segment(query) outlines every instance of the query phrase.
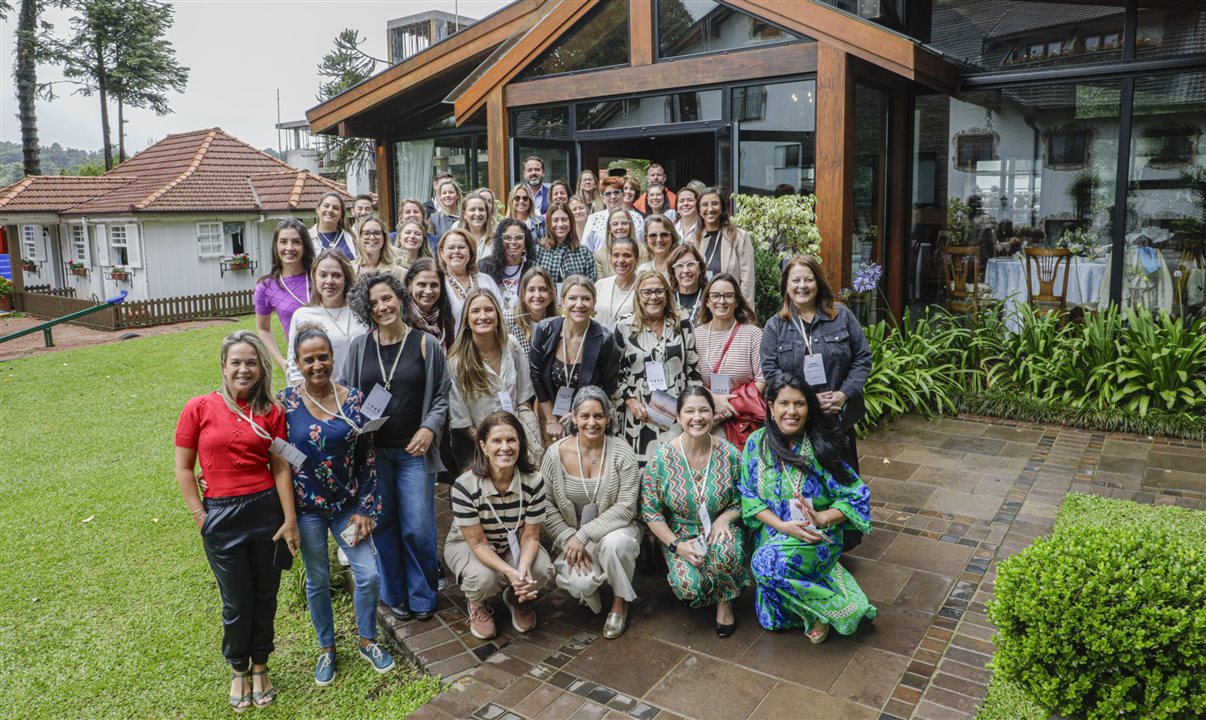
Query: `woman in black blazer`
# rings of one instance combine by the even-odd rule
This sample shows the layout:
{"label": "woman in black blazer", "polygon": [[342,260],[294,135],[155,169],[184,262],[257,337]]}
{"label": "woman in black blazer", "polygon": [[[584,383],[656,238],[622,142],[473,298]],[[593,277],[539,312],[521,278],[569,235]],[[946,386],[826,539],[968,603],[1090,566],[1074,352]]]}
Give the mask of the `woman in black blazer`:
{"label": "woman in black blazer", "polygon": [[596,294],[593,281],[583,275],[571,275],[564,280],[561,290],[561,305],[565,316],[549,318],[539,323],[533,331],[529,359],[531,376],[544,421],[544,432],[555,440],[563,436],[574,392],[579,388],[589,385],[598,386],[614,400],[618,394],[618,380],[621,355],[613,336],[601,325],[592,319],[595,310]]}

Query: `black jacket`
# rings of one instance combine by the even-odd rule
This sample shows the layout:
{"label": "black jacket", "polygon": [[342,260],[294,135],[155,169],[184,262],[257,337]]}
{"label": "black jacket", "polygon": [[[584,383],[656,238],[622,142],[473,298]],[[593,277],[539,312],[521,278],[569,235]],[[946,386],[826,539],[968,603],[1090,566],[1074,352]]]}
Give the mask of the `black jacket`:
{"label": "black jacket", "polygon": [[[600,324],[592,320],[586,334],[577,386],[597,385],[614,401],[617,397],[621,353],[612,335]],[[552,368],[557,346],[561,339],[564,317],[554,317],[541,321],[533,330],[529,358],[530,372],[537,399],[542,402],[551,402],[555,400],[558,388],[552,381]]]}

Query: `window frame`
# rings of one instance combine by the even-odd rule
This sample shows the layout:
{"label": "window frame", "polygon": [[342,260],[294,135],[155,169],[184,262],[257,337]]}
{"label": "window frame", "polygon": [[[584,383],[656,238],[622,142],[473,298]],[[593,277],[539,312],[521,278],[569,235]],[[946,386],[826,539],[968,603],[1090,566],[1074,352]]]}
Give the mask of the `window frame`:
{"label": "window frame", "polygon": [[[1052,129],[1044,133],[1044,141],[1046,152],[1046,161],[1047,167],[1057,170],[1064,169],[1080,169],[1088,166],[1091,162],[1092,145],[1094,138],[1094,133],[1090,128],[1079,126],[1067,126]],[[1061,136],[1076,137],[1083,138],[1084,146],[1083,153],[1080,157],[1064,156],[1056,157],[1055,146],[1056,139]]]}
{"label": "window frame", "polygon": [[662,0],[655,0],[647,5],[647,11],[651,13],[651,22],[652,34],[651,41],[655,64],[663,62],[673,62],[685,59],[707,56],[716,56],[757,49],[780,47],[796,43],[818,42],[815,38],[801,37],[796,33],[778,24],[751,15],[737,8],[727,5],[723,2],[717,2],[722,7],[727,7],[735,12],[748,16],[757,23],[774,28],[788,36],[787,40],[716,50],[705,50],[680,55],[664,56],[661,51],[660,44],[660,34],[659,7]]}
{"label": "window frame", "polygon": [[32,224],[21,225],[21,242],[22,258],[27,259],[37,260],[41,259],[41,255],[38,251],[38,246],[39,230],[41,226]]}
{"label": "window frame", "polygon": [[[198,254],[199,258],[220,258],[226,254],[226,244],[222,221],[214,220],[210,221],[199,221],[195,223],[198,247]],[[208,243],[202,238],[204,232],[202,228],[207,225],[210,226],[216,226],[215,235],[216,233],[218,250],[217,252],[207,252],[207,244],[211,249],[214,244],[212,241]]]}
{"label": "window frame", "polygon": [[[110,267],[118,266],[125,267],[130,267],[130,238],[125,224],[114,223],[109,225],[108,232],[109,253]],[[122,240],[118,241],[119,229]],[[124,254],[124,259],[120,256]]]}
{"label": "window frame", "polygon": [[[973,128],[959,133],[953,138],[955,146],[952,157],[954,169],[962,172],[971,173],[978,173],[977,163],[983,160],[993,161],[999,159],[998,151],[1000,139],[999,135],[995,132],[987,130]],[[963,161],[963,143],[974,141],[989,143],[989,156],[985,158],[979,158],[974,163],[968,164]]]}
{"label": "window frame", "polygon": [[71,236],[70,241],[73,260],[79,262],[90,264],[90,256],[88,244],[88,235],[86,226],[82,224],[70,224],[70,230]]}

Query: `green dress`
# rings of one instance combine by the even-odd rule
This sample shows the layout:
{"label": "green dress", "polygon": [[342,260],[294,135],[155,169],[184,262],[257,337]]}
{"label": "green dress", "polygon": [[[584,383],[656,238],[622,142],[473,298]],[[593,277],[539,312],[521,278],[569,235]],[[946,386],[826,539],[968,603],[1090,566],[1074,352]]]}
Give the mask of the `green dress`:
{"label": "green dress", "polygon": [[[748,437],[743,456],[740,485],[743,518],[756,532],[751,566],[756,584],[756,612],[763,627],[770,630],[798,627],[811,628],[816,621],[827,623],[844,636],[853,633],[862,619],[874,619],[877,611],[850,574],[838,562],[842,547],[842,528],[849,525],[867,534],[871,533],[869,491],[853,470],[848,469],[853,481],[850,485],[841,485],[816,461],[807,438],[798,450],[811,458],[811,469],[806,473],[774,461],[764,441],[765,429],[759,429]],[[769,509],[782,520],[790,520],[789,502],[797,491],[811,499],[817,512],[835,507],[846,516],[847,522],[824,530],[833,541],[813,544],[780,533],[755,518],[759,512]]]}
{"label": "green dress", "polygon": [[[641,518],[644,523],[663,522],[684,542],[703,533],[698,511],[702,498],[713,521],[726,511],[741,509],[737,485],[741,457],[739,451],[727,441],[716,441],[711,458],[702,471],[694,471],[689,467],[676,442],[664,443],[654,453],[643,471],[641,497]],[[700,567],[694,566],[662,546],[669,570],[668,581],[674,594],[693,608],[702,608],[735,599],[750,580],[746,567],[747,552],[745,534],[739,523],[732,525],[732,539],[710,544]]]}

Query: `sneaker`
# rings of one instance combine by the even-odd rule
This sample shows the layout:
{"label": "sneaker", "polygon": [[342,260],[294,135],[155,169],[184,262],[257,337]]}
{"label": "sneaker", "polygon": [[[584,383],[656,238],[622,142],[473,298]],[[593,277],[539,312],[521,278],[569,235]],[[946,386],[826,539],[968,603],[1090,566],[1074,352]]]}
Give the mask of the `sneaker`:
{"label": "sneaker", "polygon": [[536,615],[529,602],[515,602],[509,598],[507,593],[503,593],[504,602],[511,611],[512,625],[515,630],[520,633],[525,633],[529,632],[535,628],[537,621]]}
{"label": "sneaker", "polygon": [[336,674],[335,657],[335,651],[321,652],[314,670],[314,678],[317,685],[323,687],[330,685],[334,680]]}
{"label": "sneaker", "polygon": [[496,636],[496,627],[492,617],[493,613],[492,609],[486,604],[480,604],[468,601],[470,629],[472,635],[481,640],[488,640]]}
{"label": "sneaker", "polygon": [[447,578],[443,574],[439,574],[437,581],[437,592],[443,592],[449,587],[449,582]]}
{"label": "sneaker", "polygon": [[394,667],[395,662],[392,656],[382,648],[380,644],[373,642],[366,646],[358,646],[360,655],[370,662],[376,671],[383,673],[390,670]]}

